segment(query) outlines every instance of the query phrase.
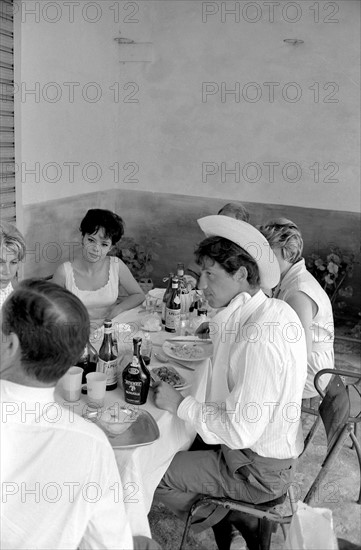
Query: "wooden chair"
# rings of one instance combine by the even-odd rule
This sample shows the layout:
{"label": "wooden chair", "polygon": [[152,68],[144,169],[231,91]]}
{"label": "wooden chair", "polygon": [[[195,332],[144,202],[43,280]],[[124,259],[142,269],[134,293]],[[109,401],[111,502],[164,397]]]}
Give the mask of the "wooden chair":
{"label": "wooden chair", "polygon": [[[322,398],[319,408],[319,416],[318,421],[323,423],[327,438],[327,448],[326,455],[319,472],[308,491],[304,499],[304,503],[311,504],[318,491],[321,483],[327,474],[349,435],[355,444],[361,471],[361,451],[360,446],[353,434],[353,427],[355,423],[361,421],[360,413],[355,416],[350,416],[350,405],[349,390],[342,380],[341,375],[353,378],[360,378],[356,374],[345,371],[330,369],[324,369],[315,375],[315,386]],[[181,543],[180,550],[184,549],[193,517],[197,510],[204,505],[211,504],[223,507],[230,511],[228,520],[239,530],[246,541],[249,550],[270,550],[271,538],[279,523],[283,527],[290,522],[296,508],[295,503],[294,492],[291,484],[287,489],[292,511],[291,515],[284,516],[275,511],[275,506],[285,500],[286,494],[275,500],[261,505],[256,505],[227,498],[219,498],[204,496],[200,497],[190,508],[186,522]],[[327,373],[331,373],[333,375],[324,393],[319,386],[319,378]]]}

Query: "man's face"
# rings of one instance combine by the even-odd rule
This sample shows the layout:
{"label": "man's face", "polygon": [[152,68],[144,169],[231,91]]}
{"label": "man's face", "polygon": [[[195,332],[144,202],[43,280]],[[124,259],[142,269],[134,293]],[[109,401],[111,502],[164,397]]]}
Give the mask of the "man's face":
{"label": "man's face", "polygon": [[218,262],[215,262],[209,258],[205,258],[201,267],[201,274],[198,285],[198,288],[203,290],[204,295],[211,307],[218,308],[227,306],[232,299],[247,288],[239,277],[239,271],[232,275],[226,272]]}

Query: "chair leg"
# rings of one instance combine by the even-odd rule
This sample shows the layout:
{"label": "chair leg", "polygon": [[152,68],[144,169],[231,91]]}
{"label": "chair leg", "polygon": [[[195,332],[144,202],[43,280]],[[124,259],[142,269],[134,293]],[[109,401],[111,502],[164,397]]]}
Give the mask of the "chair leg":
{"label": "chair leg", "polygon": [[228,515],[218,523],[212,526],[212,528],[217,546],[219,550],[229,550],[230,548],[232,537],[232,524],[229,520],[229,513]]}
{"label": "chair leg", "polygon": [[277,523],[271,521],[265,518],[258,518],[242,512],[232,511],[227,518],[240,532],[246,543],[249,550],[270,550],[272,533],[277,529]]}
{"label": "chair leg", "polygon": [[311,443],[315,436],[319,428],[322,424],[322,420],[320,416],[318,416],[307,435],[304,441],[304,446],[303,453],[305,452],[309,444]]}
{"label": "chair leg", "polygon": [[203,504],[198,501],[196,501],[191,507],[188,513],[187,519],[186,521],[180,546],[180,550],[184,550],[187,540],[189,532],[192,522],[193,515],[195,514],[197,510],[203,506]]}
{"label": "chair leg", "polygon": [[352,429],[351,425],[346,425],[341,432],[336,443],[324,462],[319,473],[313,483],[305,497],[304,502],[309,505],[315,497],[320,485],[322,480],[324,479],[332,465],[333,462],[341,450],[344,444]]}
{"label": "chair leg", "polygon": [[356,434],[351,431],[349,435],[353,443],[353,447],[355,448],[357,455],[359,464],[360,476],[360,485],[359,494],[357,502],[359,504],[361,504],[361,448],[357,439],[357,438]]}

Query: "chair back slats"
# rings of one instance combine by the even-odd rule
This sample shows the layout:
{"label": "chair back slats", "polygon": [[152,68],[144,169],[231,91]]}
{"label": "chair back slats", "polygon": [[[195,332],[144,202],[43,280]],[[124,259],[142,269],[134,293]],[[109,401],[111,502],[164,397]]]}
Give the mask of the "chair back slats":
{"label": "chair back slats", "polygon": [[336,441],[341,431],[347,422],[350,414],[350,402],[347,390],[340,376],[338,375],[334,375],[326,388],[326,393],[319,408],[319,412],[323,422],[327,436],[328,452],[330,452]]}

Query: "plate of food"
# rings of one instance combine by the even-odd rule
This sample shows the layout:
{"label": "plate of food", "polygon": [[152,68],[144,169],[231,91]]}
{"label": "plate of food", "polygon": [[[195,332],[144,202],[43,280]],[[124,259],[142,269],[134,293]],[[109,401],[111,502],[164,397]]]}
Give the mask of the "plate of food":
{"label": "plate of food", "polygon": [[178,390],[182,390],[188,388],[191,384],[186,383],[185,379],[181,376],[173,366],[167,365],[168,366],[163,366],[152,368],[151,372],[154,380],[159,379],[169,384],[173,387]]}
{"label": "plate of food", "polygon": [[99,426],[106,434],[113,448],[120,449],[132,448],[151,444],[159,438],[160,434],[158,426],[152,415],[145,410],[126,405],[124,406],[116,403],[106,409],[91,411],[87,410],[83,415],[83,417]]}
{"label": "plate of food", "polygon": [[162,348],[165,354],[174,359],[185,362],[200,361],[212,356],[213,354],[213,346],[211,342],[206,342],[198,341],[191,337],[187,340],[186,337],[181,340],[176,338],[168,340],[163,344]]}

